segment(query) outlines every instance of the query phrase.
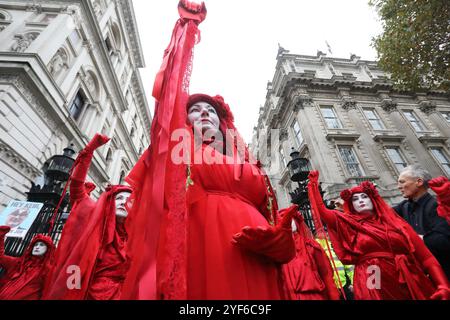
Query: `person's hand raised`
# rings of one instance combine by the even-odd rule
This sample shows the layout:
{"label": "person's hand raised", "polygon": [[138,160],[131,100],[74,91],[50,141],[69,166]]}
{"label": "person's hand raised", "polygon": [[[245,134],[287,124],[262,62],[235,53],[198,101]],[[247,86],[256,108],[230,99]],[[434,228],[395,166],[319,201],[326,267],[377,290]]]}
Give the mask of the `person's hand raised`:
{"label": "person's hand raised", "polygon": [[8,233],[9,232],[11,228],[8,226],[0,226],[0,235],[4,235]]}
{"label": "person's hand raised", "polygon": [[309,181],[313,183],[317,183],[319,178],[319,171],[315,170],[312,171],[311,170],[308,176]]}
{"label": "person's hand raised", "polygon": [[110,138],[105,135],[97,133],[95,135],[87,145],[85,148],[85,150],[89,152],[93,152],[94,150],[107,143],[110,139]]}

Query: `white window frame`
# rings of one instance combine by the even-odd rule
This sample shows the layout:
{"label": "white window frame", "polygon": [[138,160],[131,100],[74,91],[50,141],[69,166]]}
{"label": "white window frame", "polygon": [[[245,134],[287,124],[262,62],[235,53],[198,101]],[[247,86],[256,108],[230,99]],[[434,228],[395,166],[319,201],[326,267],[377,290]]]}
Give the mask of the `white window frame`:
{"label": "white window frame", "polygon": [[[337,150],[339,158],[342,162],[343,166],[349,177],[354,178],[358,178],[365,177],[366,175],[365,170],[361,162],[357,152],[354,147],[353,145],[341,144],[343,145],[338,144],[340,145],[337,145]],[[347,163],[344,158],[341,152],[341,148],[348,148],[352,151],[353,155],[356,160],[356,162],[352,164],[353,163]],[[354,165],[357,164],[361,174],[359,175],[353,175],[349,168],[349,165]]]}
{"label": "white window frame", "polygon": [[397,151],[399,156],[403,161],[402,163],[406,165],[402,168],[402,169],[406,167],[409,164],[404,155],[404,154],[399,146],[391,145],[387,145],[389,146],[385,146],[384,149],[388,158],[392,164],[394,168],[397,171],[398,175],[401,171],[401,169],[396,166],[400,163],[395,162],[393,158],[391,156],[388,151],[388,149],[393,149]]}
{"label": "white window frame", "polygon": [[[333,105],[319,105],[321,115],[324,120],[325,124],[327,129],[331,130],[336,129],[344,129],[343,124],[341,120],[339,118],[335,108]],[[324,109],[330,109],[333,113],[334,117],[333,118],[325,117],[324,113],[323,112]],[[327,121],[327,119],[333,119],[337,122],[338,126],[337,128],[333,127],[330,127]]]}
{"label": "white window frame", "polygon": [[[437,146],[433,146],[429,148],[429,150],[432,156],[438,164],[442,171],[448,176],[450,176],[450,158],[447,151],[442,147]],[[433,150],[439,150],[447,161],[447,163],[442,163],[436,155],[434,154]]]}
{"label": "white window frame", "polygon": [[[416,133],[423,133],[428,131],[428,129],[424,122],[422,120],[417,114],[414,110],[406,109],[404,110],[402,110],[402,112],[405,118],[409,124],[413,129]],[[406,114],[407,113],[411,113],[411,114],[415,119],[417,121],[411,121]],[[413,123],[418,123],[422,128],[422,130],[417,130]]]}
{"label": "white window frame", "polygon": [[[371,107],[363,107],[362,109],[365,117],[370,125],[371,129],[377,131],[386,130],[386,126],[381,118],[380,114],[377,112],[375,108]],[[370,119],[367,114],[366,111],[372,111],[376,118],[374,119]],[[381,128],[375,128],[372,123],[372,121],[377,121]]]}
{"label": "white window frame", "polygon": [[[292,131],[294,135],[295,139],[296,142],[299,147],[304,143],[304,140],[303,133],[302,133],[300,125],[297,119],[295,120],[294,120],[291,126]],[[298,127],[298,133],[295,128],[296,124]],[[300,142],[299,136],[300,134],[301,141]],[[299,132],[299,135],[298,134]]]}

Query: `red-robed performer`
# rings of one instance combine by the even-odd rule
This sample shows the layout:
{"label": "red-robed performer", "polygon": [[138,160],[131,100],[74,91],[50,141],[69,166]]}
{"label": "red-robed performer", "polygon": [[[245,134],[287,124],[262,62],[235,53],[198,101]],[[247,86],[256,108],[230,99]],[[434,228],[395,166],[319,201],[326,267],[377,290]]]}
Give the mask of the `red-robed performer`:
{"label": "red-robed performer", "polygon": [[[235,129],[231,112],[222,97],[200,94],[189,96],[188,91],[190,73],[192,69],[192,52],[195,42],[199,40],[198,24],[206,17],[206,9],[203,3],[199,5],[181,0],[178,6],[180,17],[175,27],[170,44],[165,53],[163,64],[156,78],[153,93],[157,101],[151,132],[151,144],[126,179],[134,188],[134,207],[127,221],[130,226],[130,243],[131,267],[124,285],[123,299],[279,299],[284,297],[280,263],[289,261],[296,253],[288,213],[285,219],[275,226],[277,213],[276,202],[267,178],[259,167],[249,161],[248,149],[244,147],[238,154],[236,144],[245,145],[235,131],[239,143],[230,138],[220,143],[219,135],[226,136],[226,129]],[[175,160],[181,137],[192,145],[182,156],[186,161]],[[192,140],[194,130],[201,135],[207,131],[212,132],[209,139]],[[199,163],[191,163],[192,158],[207,154]],[[228,153],[220,147],[227,144],[231,146]],[[212,157],[223,164],[208,163]]]}
{"label": "red-robed performer", "polygon": [[129,210],[127,201],[132,191],[129,186],[119,185],[109,186],[96,202],[88,196],[93,185],[85,182],[94,152],[98,148],[109,141],[108,137],[97,133],[85,148],[78,155],[70,182],[70,200],[72,207],[69,217],[64,227],[61,239],[57,248],[55,266],[46,285],[43,298],[55,300],[63,299],[116,300],[120,298],[123,281],[129,266],[129,258],[127,254],[127,242],[128,236],[125,226],[125,221]]}
{"label": "red-robed performer", "polygon": [[450,180],[444,176],[440,176],[429,181],[428,182],[429,187],[436,193],[436,197],[438,204],[437,211],[438,215],[446,220],[450,225]]}
{"label": "red-robed performer", "polygon": [[292,217],[295,224],[294,232],[294,236],[296,247],[296,255],[294,259],[283,266],[284,271],[290,294],[293,300],[339,300],[340,298],[338,290],[333,280],[333,271],[329,260],[326,254],[318,242],[314,238],[311,232],[304,222],[304,218],[299,211]]}
{"label": "red-robed performer", "polygon": [[354,298],[371,300],[410,299],[449,299],[449,288],[447,279],[440,265],[420,238],[408,224],[402,220],[380,196],[374,185],[369,182],[364,182],[358,186],[341,192],[341,197],[344,201],[344,212],[327,209],[324,204],[320,195],[318,184],[319,172],[311,171],[309,177],[308,193],[314,214],[319,214],[328,227],[328,231],[337,255],[343,264],[354,264]]}
{"label": "red-robed performer", "polygon": [[6,272],[0,280],[0,300],[40,300],[42,295],[43,286],[53,261],[53,257],[54,247],[53,242],[50,237],[42,235],[38,235],[34,237],[24,253],[21,257],[12,257],[4,254],[4,240],[5,236],[10,230],[10,226],[0,226],[0,267],[4,268]]}

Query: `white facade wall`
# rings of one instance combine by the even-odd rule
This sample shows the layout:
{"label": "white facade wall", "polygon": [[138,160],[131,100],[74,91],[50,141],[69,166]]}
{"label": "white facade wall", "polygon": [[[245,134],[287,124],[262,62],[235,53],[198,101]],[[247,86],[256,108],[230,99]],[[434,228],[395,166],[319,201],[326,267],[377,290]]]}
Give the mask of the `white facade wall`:
{"label": "white facade wall", "polygon": [[[138,69],[145,66],[131,0],[11,1],[0,0],[0,211],[12,199],[24,200],[32,182],[36,181],[42,174],[42,167],[45,161],[55,154],[62,154],[64,148],[73,143],[76,151],[82,149],[96,132],[102,132],[113,139],[96,153],[88,178],[98,186],[93,195],[97,197],[108,183],[118,184],[122,173],[127,174],[150,141],[149,132],[152,121]],[[70,114],[69,110],[77,94],[81,94],[84,102],[78,118]],[[130,138],[131,129],[136,133]],[[111,157],[107,159],[108,151]]]}

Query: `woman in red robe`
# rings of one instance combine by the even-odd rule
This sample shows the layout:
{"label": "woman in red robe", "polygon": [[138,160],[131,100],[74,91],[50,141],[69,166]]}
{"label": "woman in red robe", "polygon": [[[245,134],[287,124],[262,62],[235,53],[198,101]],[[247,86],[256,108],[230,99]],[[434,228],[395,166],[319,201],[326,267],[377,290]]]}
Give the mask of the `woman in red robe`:
{"label": "woman in red robe", "polygon": [[[133,187],[135,204],[127,221],[130,236],[129,245],[131,258],[131,267],[124,284],[123,299],[279,299],[285,297],[281,268],[281,264],[290,260],[296,253],[290,225],[290,214],[286,214],[285,219],[277,223],[277,206],[268,179],[257,164],[251,160],[247,148],[234,128],[232,113],[222,97],[201,94],[189,96],[189,78],[192,71],[192,53],[195,43],[201,39],[198,26],[206,17],[206,6],[181,0],[178,7],[180,17],[175,26],[170,43],[164,54],[163,63],[155,81],[153,92],[156,102],[154,118],[151,130],[151,144],[125,180]],[[224,140],[205,137],[206,133],[201,129],[197,132],[193,123],[198,121],[207,126],[214,124],[214,135],[220,133]],[[192,114],[203,115],[208,119],[190,121]],[[226,129],[234,130],[235,138],[227,138]],[[200,135],[200,141],[191,137],[195,131]],[[197,163],[196,158],[203,155]]]}
{"label": "woman in red robe", "polygon": [[[55,266],[46,284],[43,298],[54,300],[64,299],[77,300],[87,299],[92,300],[116,300],[120,298],[122,286],[126,273],[129,267],[129,257],[126,250],[128,235],[124,224],[127,214],[127,201],[132,191],[130,187],[121,185],[109,186],[96,202],[88,196],[92,190],[92,184],[86,183],[86,178],[95,150],[107,142],[109,138],[103,135],[97,134],[79,154],[76,161],[70,184],[70,201],[72,208],[56,252]],[[73,281],[73,287],[69,288],[66,283]],[[74,265],[80,269],[73,269]]]}
{"label": "woman in red robe", "polygon": [[294,235],[296,250],[296,255],[294,259],[283,266],[284,271],[290,294],[292,300],[339,300],[340,298],[338,290],[333,281],[333,271],[331,265],[327,256],[320,244],[315,241],[310,230],[305,224],[303,216],[298,211],[294,216],[295,227]]}
{"label": "woman in red robe", "polygon": [[314,214],[319,214],[328,227],[328,231],[337,255],[343,264],[354,264],[354,299],[384,300],[399,299],[449,299],[449,289],[447,279],[440,265],[411,227],[395,214],[379,195],[374,185],[369,182],[364,182],[358,186],[341,192],[341,197],[344,201],[344,213],[327,209],[322,200],[318,186],[318,171],[312,171],[309,176],[308,192]]}
{"label": "woman in red robe", "polygon": [[429,186],[436,194],[438,204],[437,211],[438,215],[446,220],[450,225],[450,180],[442,175],[427,182]]}
{"label": "woman in red robe", "polygon": [[3,225],[0,229],[0,267],[4,268],[6,272],[1,279],[0,290],[0,300],[39,300],[41,299],[44,282],[47,276],[53,260],[54,245],[50,237],[42,235],[35,236],[32,240],[24,254],[20,257],[12,257],[4,254],[4,241],[5,235],[9,232],[10,228]]}

